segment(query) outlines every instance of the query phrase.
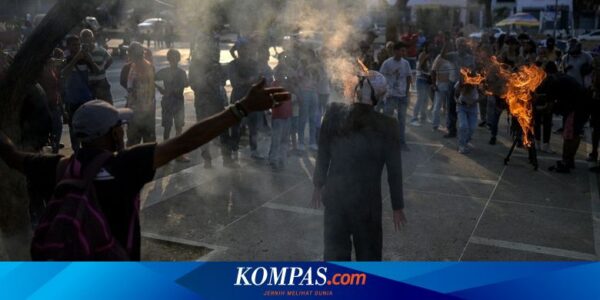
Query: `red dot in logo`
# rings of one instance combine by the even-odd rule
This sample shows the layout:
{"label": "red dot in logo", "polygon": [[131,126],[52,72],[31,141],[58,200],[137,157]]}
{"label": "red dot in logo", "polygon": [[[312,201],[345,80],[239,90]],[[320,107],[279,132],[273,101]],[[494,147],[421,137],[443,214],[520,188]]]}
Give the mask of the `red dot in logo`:
{"label": "red dot in logo", "polygon": [[327,285],[331,285],[331,281],[329,281],[331,280],[327,281]]}

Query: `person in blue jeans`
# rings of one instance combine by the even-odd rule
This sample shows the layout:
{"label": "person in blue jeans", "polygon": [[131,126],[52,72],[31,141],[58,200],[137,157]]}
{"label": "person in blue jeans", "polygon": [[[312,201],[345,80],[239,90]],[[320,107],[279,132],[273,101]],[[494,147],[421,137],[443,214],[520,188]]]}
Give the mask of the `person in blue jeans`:
{"label": "person in blue jeans", "polygon": [[321,120],[321,113],[319,101],[318,90],[319,67],[316,55],[312,49],[304,49],[300,57],[301,65],[299,75],[300,105],[298,124],[298,150],[303,151],[306,149],[305,130],[307,123],[309,128],[309,150],[317,151],[317,129]]}
{"label": "person in blue jeans", "polygon": [[456,97],[457,95],[456,104],[456,108],[458,123],[458,152],[462,154],[468,154],[473,148],[471,141],[472,137],[478,123],[478,106],[479,94],[476,86],[471,84],[461,83],[460,82],[455,85]]}
{"label": "person in blue jeans", "polygon": [[402,150],[407,150],[405,134],[405,126],[409,91],[412,80],[411,73],[412,73],[409,62],[405,59],[407,45],[401,42],[396,42],[393,48],[394,52],[394,56],[384,61],[380,69],[380,73],[384,75],[388,84],[388,91],[384,106],[384,114],[392,116],[396,109],[397,115],[398,120],[400,144]]}
{"label": "person in blue jeans", "polygon": [[428,43],[425,42],[422,50],[418,57],[417,68],[417,78],[416,82],[417,92],[417,102],[415,103],[413,115],[411,122],[411,125],[420,127],[422,122],[427,122],[427,107],[429,103],[432,79],[430,74],[432,62],[430,56]]}

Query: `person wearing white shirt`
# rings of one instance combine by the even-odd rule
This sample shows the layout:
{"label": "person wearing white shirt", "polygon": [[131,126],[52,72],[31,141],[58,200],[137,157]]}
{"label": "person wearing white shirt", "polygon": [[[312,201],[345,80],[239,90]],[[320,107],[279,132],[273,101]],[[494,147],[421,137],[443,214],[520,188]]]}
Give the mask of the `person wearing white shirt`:
{"label": "person wearing white shirt", "polygon": [[384,106],[384,114],[392,116],[395,109],[397,112],[397,116],[399,124],[399,129],[400,141],[402,150],[407,150],[405,135],[405,126],[408,103],[408,98],[410,86],[412,79],[411,75],[412,73],[409,62],[403,58],[406,54],[406,50],[407,46],[401,42],[396,42],[393,47],[394,55],[383,62],[380,71],[386,78],[388,85],[388,91]]}

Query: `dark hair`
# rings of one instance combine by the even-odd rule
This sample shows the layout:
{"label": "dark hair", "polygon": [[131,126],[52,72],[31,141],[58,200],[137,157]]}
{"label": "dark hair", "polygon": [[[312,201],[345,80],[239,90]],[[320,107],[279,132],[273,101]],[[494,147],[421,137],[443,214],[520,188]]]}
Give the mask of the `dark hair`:
{"label": "dark hair", "polygon": [[399,41],[395,43],[394,42],[393,50],[398,50],[403,48],[407,48],[407,45],[404,43]]}
{"label": "dark hair", "polygon": [[169,49],[167,53],[167,58],[169,61],[171,57],[175,58],[178,61],[182,60],[181,59],[181,55],[179,51],[175,49]]}

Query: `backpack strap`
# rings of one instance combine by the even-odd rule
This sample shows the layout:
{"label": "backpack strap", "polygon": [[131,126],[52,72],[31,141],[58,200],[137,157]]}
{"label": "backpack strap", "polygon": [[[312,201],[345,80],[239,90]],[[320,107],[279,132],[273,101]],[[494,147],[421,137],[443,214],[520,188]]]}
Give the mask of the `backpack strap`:
{"label": "backpack strap", "polygon": [[[98,172],[113,154],[109,152],[103,152],[97,155],[90,163],[82,172],[82,177],[78,179],[74,178],[62,179],[56,187],[57,191],[61,186],[66,185],[77,188],[82,190],[86,189],[91,183],[95,177]],[[57,172],[60,172],[62,167],[62,173],[61,177],[64,177],[66,170],[69,166],[73,166],[76,158],[73,156],[64,162],[61,160],[57,168]]]}

